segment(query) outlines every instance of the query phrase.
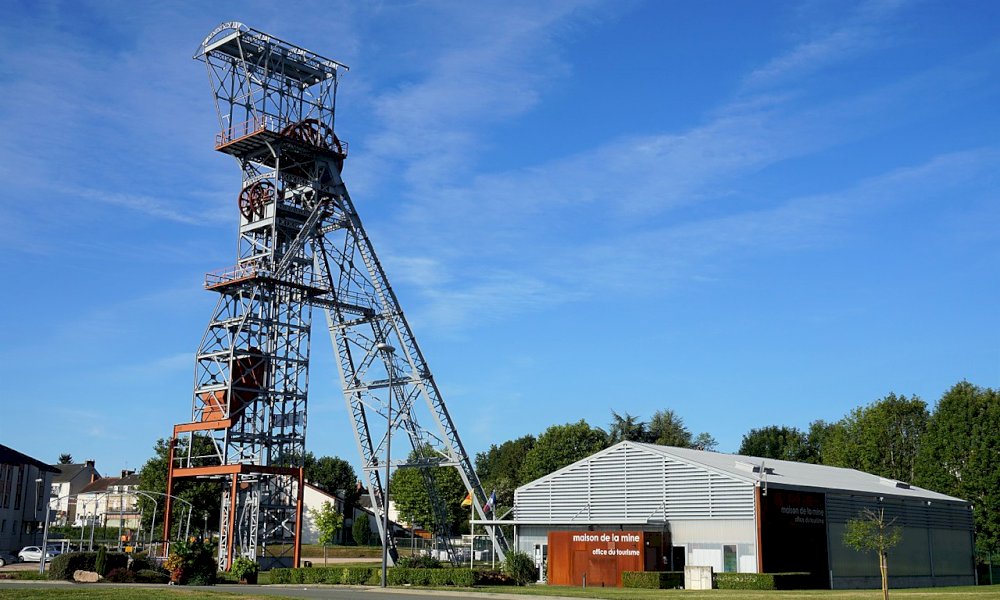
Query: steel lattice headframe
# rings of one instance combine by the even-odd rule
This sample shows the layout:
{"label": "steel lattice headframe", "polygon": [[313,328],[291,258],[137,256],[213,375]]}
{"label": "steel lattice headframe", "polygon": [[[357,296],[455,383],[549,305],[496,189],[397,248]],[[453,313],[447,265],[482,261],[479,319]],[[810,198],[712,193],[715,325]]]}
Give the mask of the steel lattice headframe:
{"label": "steel lattice headframe", "polygon": [[[392,464],[420,468],[436,513],[436,529],[447,548],[447,512],[435,489],[432,467],[456,466],[481,520],[487,519],[485,495],[456,428],[340,176],[348,146],[333,133],[338,75],[348,67],[238,23],[223,23],[205,39],[194,57],[206,64],[221,128],[215,148],[239,160],[244,182],[235,204],[239,214],[237,264],[207,276],[205,286],[220,296],[198,351],[191,421],[174,427],[168,489],[181,477],[222,481],[219,566],[226,569],[237,555],[255,558],[265,567],[299,562],[311,315],[312,307],[322,307],[335,351],[341,384],[383,540],[384,484],[381,475],[391,432],[403,432],[416,458]],[[494,537],[494,545],[501,559],[509,547],[501,534]],[[204,439],[210,440],[211,453],[201,455],[194,450]],[[164,531],[169,533],[169,505]]]}

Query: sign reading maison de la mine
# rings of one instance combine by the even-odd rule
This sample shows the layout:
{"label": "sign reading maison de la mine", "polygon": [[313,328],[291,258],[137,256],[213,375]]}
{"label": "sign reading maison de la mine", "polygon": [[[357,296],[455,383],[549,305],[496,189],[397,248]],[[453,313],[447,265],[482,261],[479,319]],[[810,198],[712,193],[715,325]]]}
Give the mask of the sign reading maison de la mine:
{"label": "sign reading maison de la mine", "polygon": [[642,571],[644,563],[644,533],[639,531],[613,531],[552,531],[548,533],[549,583],[557,585],[583,585],[584,580],[588,586],[620,586],[622,571]]}

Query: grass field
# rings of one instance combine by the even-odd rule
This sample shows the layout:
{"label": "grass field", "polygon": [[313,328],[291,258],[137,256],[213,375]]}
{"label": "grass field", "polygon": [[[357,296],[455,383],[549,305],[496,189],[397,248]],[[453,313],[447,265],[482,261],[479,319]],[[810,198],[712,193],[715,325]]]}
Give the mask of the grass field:
{"label": "grass field", "polygon": [[[613,600],[731,600],[739,599],[762,600],[881,600],[881,590],[837,590],[768,591],[734,590],[657,590],[610,588],[591,588],[587,589],[556,586],[534,586],[525,588],[481,587],[474,591],[498,593],[516,593],[528,595],[556,596]],[[890,590],[890,598],[902,600],[926,600],[934,598],[945,600],[994,600],[1000,596],[1000,586]]]}
{"label": "grass field", "polygon": [[140,597],[144,600],[275,600],[275,596],[267,596],[227,593],[220,591],[185,590],[172,587],[131,589],[121,588],[88,588],[74,587],[22,589],[5,589],[0,586],[0,600],[53,600],[57,599],[76,600],[133,600]]}
{"label": "grass field", "polygon": [[[881,590],[820,591],[753,591],[731,590],[694,591],[676,590],[649,590],[606,588],[592,588],[588,589],[559,587],[534,586],[523,588],[499,587],[478,588],[464,591],[526,595],[557,596],[614,600],[799,600],[881,600]],[[212,591],[194,590],[172,587],[115,588],[74,586],[51,588],[36,587],[16,589],[6,589],[0,584],[0,600],[46,600],[57,599],[80,600],[130,600],[140,596],[144,600],[273,600],[274,597],[226,592],[224,587]],[[901,600],[993,600],[1000,596],[1000,586],[980,586],[929,589],[891,590],[890,598]]]}

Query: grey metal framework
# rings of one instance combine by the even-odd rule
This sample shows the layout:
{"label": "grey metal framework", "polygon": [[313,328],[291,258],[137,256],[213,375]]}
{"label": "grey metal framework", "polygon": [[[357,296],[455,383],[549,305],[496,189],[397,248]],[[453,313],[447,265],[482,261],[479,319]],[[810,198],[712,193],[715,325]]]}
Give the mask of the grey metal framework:
{"label": "grey metal framework", "polygon": [[[238,159],[244,179],[238,201],[240,216],[236,266],[208,275],[204,287],[221,295],[198,351],[191,422],[175,426],[175,437],[186,436],[185,451],[172,458],[168,485],[181,476],[224,480],[219,563],[225,569],[237,555],[280,564],[289,549],[297,563],[301,520],[302,467],[305,439],[311,307],[323,307],[335,351],[344,395],[383,539],[384,484],[378,471],[391,431],[403,432],[413,450],[410,459],[392,464],[420,467],[439,518],[435,529],[446,541],[444,503],[438,501],[430,469],[436,466],[457,466],[481,519],[486,497],[446,407],[340,176],[348,146],[334,134],[335,99],[339,73],[348,67],[236,22],[220,24],[203,42],[195,56],[206,64],[221,128],[215,148]],[[214,452],[199,456],[195,435],[210,438]],[[493,541],[501,557],[508,546],[500,536]],[[429,431],[418,424],[427,414],[434,425]],[[395,347],[393,354],[380,351],[379,345]]]}

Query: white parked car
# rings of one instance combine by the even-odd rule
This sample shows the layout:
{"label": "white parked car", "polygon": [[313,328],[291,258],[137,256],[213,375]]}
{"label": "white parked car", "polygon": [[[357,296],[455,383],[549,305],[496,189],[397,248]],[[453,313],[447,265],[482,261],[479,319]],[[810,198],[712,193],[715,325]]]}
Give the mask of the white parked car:
{"label": "white parked car", "polygon": [[[23,562],[41,562],[41,549],[37,546],[28,546],[23,548],[22,548],[18,554],[18,559]],[[46,551],[46,562],[50,561],[61,552],[51,547]]]}

